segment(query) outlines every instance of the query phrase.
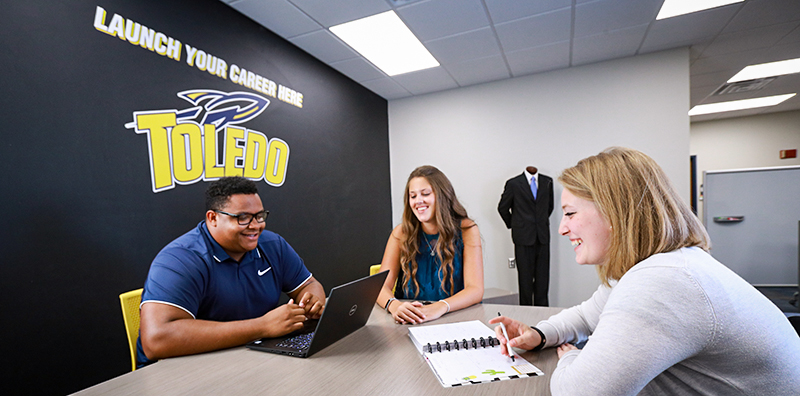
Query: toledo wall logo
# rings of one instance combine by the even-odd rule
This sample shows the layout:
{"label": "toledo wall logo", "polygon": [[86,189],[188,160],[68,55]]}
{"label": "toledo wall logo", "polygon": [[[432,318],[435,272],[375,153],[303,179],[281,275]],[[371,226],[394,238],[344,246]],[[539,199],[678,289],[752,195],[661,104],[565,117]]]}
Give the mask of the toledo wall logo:
{"label": "toledo wall logo", "polygon": [[271,102],[261,94],[298,108],[303,109],[304,94],[207,52],[115,13],[107,23],[107,10],[97,5],[92,25],[97,31],[174,61],[185,61],[187,66],[259,93],[239,92],[224,92],[212,90],[188,90],[176,94],[193,106],[182,110],[175,109],[139,111],[133,112],[133,121],[124,126],[147,136],[151,172],[152,190],[156,193],[174,188],[176,184],[185,185],[204,180],[214,180],[224,176],[239,176],[258,181],[263,180],[271,186],[280,187],[285,181],[289,155],[289,146],[285,141],[274,137],[270,139],[263,133],[241,127],[242,124],[259,116]]}
{"label": "toledo wall logo", "polygon": [[[243,92],[233,92],[229,93],[211,90],[188,90],[177,94],[194,106],[181,110],[176,109],[137,111],[133,113],[133,121],[125,126],[147,136],[151,172],[152,188],[155,193],[174,188],[176,184],[187,185],[203,180],[214,180],[224,176],[241,176],[255,181],[263,180],[271,186],[280,187],[285,181],[289,155],[289,146],[284,140],[274,137],[270,139],[263,133],[239,126],[257,117],[266,109],[271,101],[259,95]],[[224,143],[221,148],[218,143],[221,139]]]}

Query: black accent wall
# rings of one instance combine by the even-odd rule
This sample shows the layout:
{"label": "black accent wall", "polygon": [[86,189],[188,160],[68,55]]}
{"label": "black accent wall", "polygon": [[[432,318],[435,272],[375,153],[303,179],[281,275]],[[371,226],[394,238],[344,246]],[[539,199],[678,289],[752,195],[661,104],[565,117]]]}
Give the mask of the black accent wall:
{"label": "black accent wall", "polygon": [[[134,121],[134,112],[184,110],[193,106],[176,94],[189,90],[258,93],[271,101],[261,115],[237,126],[282,140],[290,149],[283,184],[277,187],[258,180],[259,194],[270,213],[267,228],[284,236],[327,289],[368,274],[368,266],[380,261],[391,226],[387,102],[217,0],[4,1],[0,15],[0,113],[2,117],[0,131],[0,239],[1,243],[0,300],[4,394],[68,394],[128,372],[131,364],[117,295],[142,286],[152,259],[163,246],[203,220],[206,180],[191,181],[154,193],[148,135],[125,126]],[[229,73],[233,64],[304,94],[301,108],[186,64],[186,44],[226,61]],[[116,14],[181,42],[179,61],[96,29],[97,5],[106,10],[104,24],[107,28]],[[219,137],[219,153],[225,155],[224,136]]]}

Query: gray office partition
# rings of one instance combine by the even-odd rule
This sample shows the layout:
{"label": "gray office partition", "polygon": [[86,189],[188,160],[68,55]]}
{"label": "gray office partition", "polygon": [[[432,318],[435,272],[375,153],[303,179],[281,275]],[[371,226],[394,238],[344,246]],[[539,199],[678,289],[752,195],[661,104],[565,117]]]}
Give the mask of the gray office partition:
{"label": "gray office partition", "polygon": [[800,166],[713,171],[704,172],[704,222],[712,241],[712,255],[752,284],[760,286],[795,286],[798,281],[798,221],[800,217]]}

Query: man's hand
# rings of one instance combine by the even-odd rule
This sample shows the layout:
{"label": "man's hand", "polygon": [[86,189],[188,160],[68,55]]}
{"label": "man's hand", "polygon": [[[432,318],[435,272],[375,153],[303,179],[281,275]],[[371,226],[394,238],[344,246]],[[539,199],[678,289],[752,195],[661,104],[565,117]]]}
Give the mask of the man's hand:
{"label": "man's hand", "polygon": [[265,324],[265,330],[264,337],[269,338],[277,337],[302,329],[306,317],[304,308],[299,305],[294,303],[291,298],[288,303],[278,307],[266,313],[262,318]]}
{"label": "man's hand", "polygon": [[319,319],[324,308],[324,301],[309,292],[305,292],[299,300],[299,307],[304,308],[305,316],[310,319]]}
{"label": "man's hand", "polygon": [[292,292],[288,293],[289,297],[298,302],[298,306],[303,308],[306,317],[313,319],[318,319],[321,315],[324,309],[325,301],[325,293],[323,287],[317,280],[312,277],[310,277],[304,284]]}

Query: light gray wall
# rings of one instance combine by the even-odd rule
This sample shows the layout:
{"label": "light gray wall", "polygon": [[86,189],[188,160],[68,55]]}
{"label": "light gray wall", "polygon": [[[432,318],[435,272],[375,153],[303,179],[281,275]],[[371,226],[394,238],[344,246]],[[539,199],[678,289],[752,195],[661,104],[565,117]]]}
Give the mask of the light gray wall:
{"label": "light gray wall", "polygon": [[[800,149],[800,111],[785,112],[693,123],[690,127],[690,153],[697,156],[698,191],[702,182],[703,171],[750,168],[800,165],[800,158],[780,160],[779,155],[780,150],[789,149]],[[698,215],[703,218],[702,201],[698,201]]]}
{"label": "light gray wall", "polygon": [[[484,244],[485,286],[517,291],[516,270],[508,269],[507,260],[514,255],[511,237],[496,209],[505,181],[521,173],[527,164],[537,166],[541,172],[555,179],[564,168],[572,166],[580,159],[615,145],[636,148],[653,157],[664,169],[688,201],[689,195],[689,72],[688,49],[679,49],[534,75],[389,102],[389,124],[393,219],[398,225],[402,212],[402,197],[408,173],[419,165],[430,164],[438,167],[450,178],[460,199],[480,228]],[[552,306],[570,306],[587,299],[599,284],[594,267],[576,265],[570,241],[557,235],[562,187],[555,183],[556,209],[551,217],[551,276],[550,301]]]}

